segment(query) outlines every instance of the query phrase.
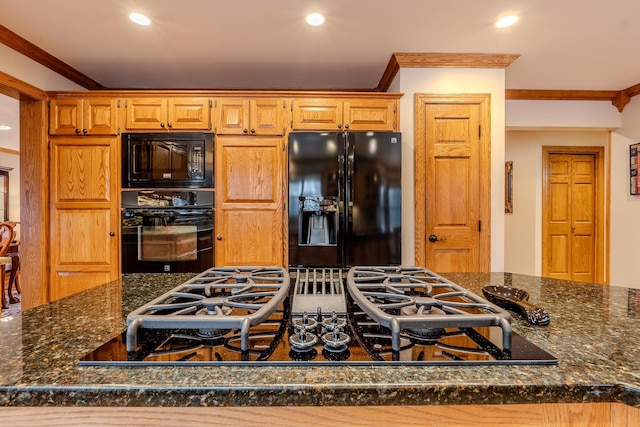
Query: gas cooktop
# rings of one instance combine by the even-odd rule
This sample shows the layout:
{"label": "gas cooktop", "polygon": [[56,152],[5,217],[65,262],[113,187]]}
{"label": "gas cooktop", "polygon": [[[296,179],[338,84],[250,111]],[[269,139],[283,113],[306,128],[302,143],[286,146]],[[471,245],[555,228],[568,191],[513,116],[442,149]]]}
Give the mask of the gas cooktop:
{"label": "gas cooktop", "polygon": [[367,266],[348,269],[296,269],[289,272],[279,267],[227,267],[211,268],[133,311],[127,317],[127,329],[80,360],[80,365],[257,365],[334,364],[338,365],[411,364],[415,365],[556,364],[556,358],[512,331],[509,313],[466,289],[424,268],[399,266]]}

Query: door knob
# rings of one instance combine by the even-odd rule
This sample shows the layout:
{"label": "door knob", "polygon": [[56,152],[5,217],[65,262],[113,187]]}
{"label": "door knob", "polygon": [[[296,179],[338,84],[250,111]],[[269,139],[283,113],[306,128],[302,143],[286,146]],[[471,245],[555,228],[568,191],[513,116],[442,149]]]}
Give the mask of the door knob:
{"label": "door knob", "polygon": [[443,238],[438,238],[435,234],[431,234],[428,238],[429,241],[433,243],[440,241],[444,241],[447,239]]}

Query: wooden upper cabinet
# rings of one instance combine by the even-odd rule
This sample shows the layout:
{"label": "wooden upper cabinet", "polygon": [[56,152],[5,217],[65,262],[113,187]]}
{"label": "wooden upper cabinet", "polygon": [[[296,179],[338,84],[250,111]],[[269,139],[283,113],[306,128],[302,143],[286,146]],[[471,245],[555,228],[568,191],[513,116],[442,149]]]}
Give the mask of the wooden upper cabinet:
{"label": "wooden upper cabinet", "polygon": [[116,98],[96,98],[94,99],[52,99],[50,102],[50,122],[49,131],[51,135],[118,135],[118,125],[117,113],[119,102]]}
{"label": "wooden upper cabinet", "polygon": [[379,99],[352,99],[348,100],[315,98],[303,98],[292,101],[292,121],[291,126],[292,130],[330,130],[334,131],[349,130],[396,131],[398,127],[398,117],[397,100]]}
{"label": "wooden upper cabinet", "polygon": [[216,133],[230,135],[274,135],[278,136],[284,134],[284,120],[286,109],[286,101],[281,98],[258,98],[254,99],[240,98],[220,98],[215,101]]}
{"label": "wooden upper cabinet", "polygon": [[127,111],[126,118],[126,130],[210,130],[212,126],[211,119],[211,100],[207,98],[138,98],[126,100]]}

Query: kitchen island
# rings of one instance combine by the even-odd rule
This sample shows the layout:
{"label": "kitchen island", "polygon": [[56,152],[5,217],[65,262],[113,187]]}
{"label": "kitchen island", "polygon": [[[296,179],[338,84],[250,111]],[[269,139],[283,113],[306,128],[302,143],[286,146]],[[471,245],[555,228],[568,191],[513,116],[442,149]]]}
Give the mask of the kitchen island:
{"label": "kitchen island", "polygon": [[545,308],[551,317],[551,324],[545,327],[530,326],[517,315],[513,316],[513,330],[558,358],[558,366],[326,366],[260,366],[110,367],[78,366],[78,359],[124,330],[127,313],[191,277],[187,274],[136,274],[30,310],[0,322],[0,406],[54,406],[58,407],[111,406],[145,407],[294,406],[351,406],[476,405],[560,403],[618,403],[640,408],[640,370],[637,360],[640,354],[640,290],[556,280],[506,273],[456,273],[442,275],[480,295],[484,285],[506,285],[526,290],[531,296],[531,301]]}

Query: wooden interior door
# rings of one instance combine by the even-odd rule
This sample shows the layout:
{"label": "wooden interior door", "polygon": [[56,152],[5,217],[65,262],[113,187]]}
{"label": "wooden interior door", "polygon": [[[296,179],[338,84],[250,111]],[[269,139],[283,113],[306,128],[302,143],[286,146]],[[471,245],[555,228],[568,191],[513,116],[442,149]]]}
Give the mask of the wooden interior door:
{"label": "wooden interior door", "polygon": [[488,95],[446,96],[423,95],[417,94],[416,99],[416,136],[415,140],[416,164],[416,263],[437,272],[479,272],[490,271],[490,182],[489,146],[490,142]]}
{"label": "wooden interior door", "polygon": [[267,265],[282,266],[284,249],[283,242],[283,196],[284,155],[282,138],[267,137],[220,136],[216,138],[216,151],[215,180],[216,184],[215,207],[215,262],[216,266],[233,265]]}
{"label": "wooden interior door", "polygon": [[566,280],[602,283],[602,232],[600,231],[602,219],[602,166],[598,166],[602,156],[602,149],[597,147],[569,147],[565,148],[545,147],[543,155],[543,175],[544,179],[543,200],[543,258],[542,272],[543,276]]}

